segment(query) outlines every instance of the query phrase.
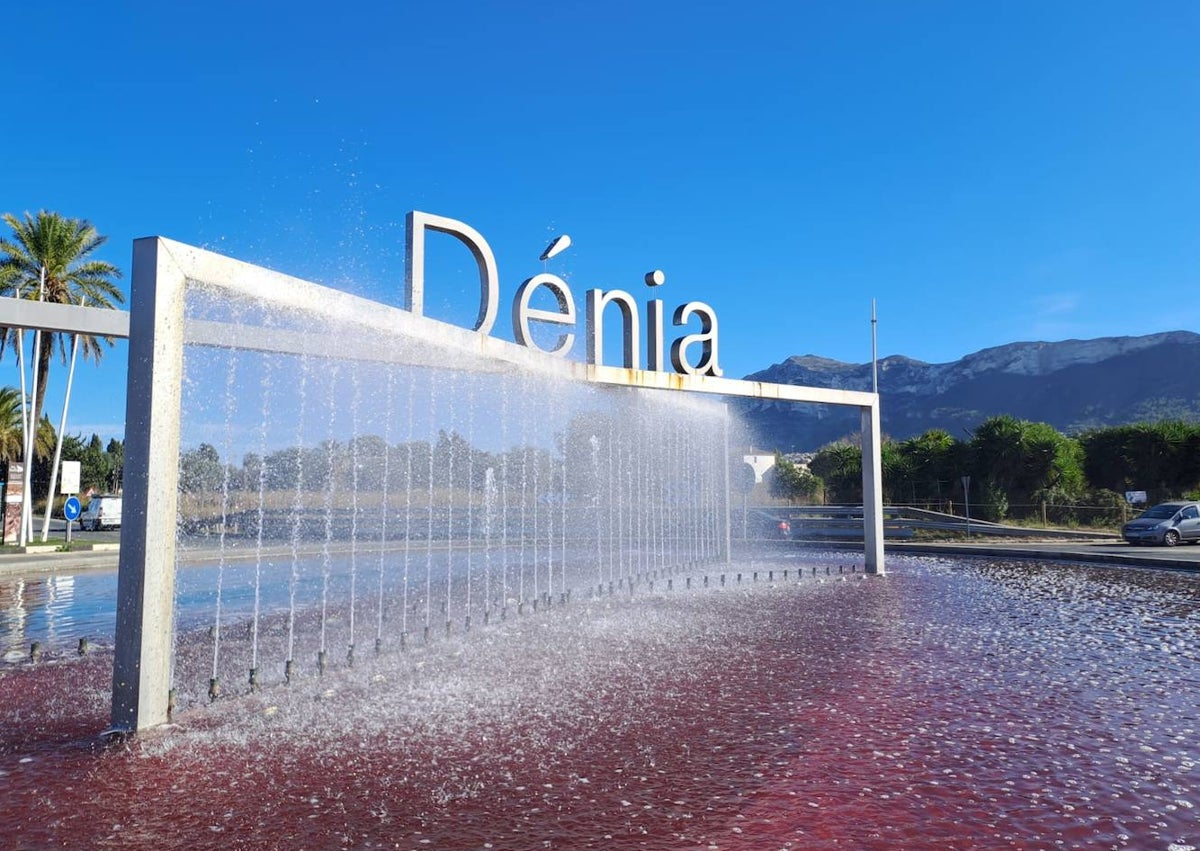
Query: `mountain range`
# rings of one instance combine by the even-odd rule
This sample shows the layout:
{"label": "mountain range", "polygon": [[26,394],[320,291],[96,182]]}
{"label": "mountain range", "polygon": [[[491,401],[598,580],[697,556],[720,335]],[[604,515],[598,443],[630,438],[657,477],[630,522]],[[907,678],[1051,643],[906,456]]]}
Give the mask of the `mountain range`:
{"label": "mountain range", "polygon": [[[983,419],[1002,414],[1049,424],[1068,435],[1091,428],[1168,419],[1200,420],[1200,334],[1182,330],[1143,336],[1045,342],[1019,342],[981,350],[950,363],[930,364],[897,354],[878,360],[878,377],[883,433],[901,440],[938,427],[963,440]],[[811,451],[861,429],[857,411],[834,406],[752,401],[742,406],[755,445],[788,452]],[[746,377],[750,380],[815,387],[870,390],[872,364],[851,364],[811,355],[795,356]]]}

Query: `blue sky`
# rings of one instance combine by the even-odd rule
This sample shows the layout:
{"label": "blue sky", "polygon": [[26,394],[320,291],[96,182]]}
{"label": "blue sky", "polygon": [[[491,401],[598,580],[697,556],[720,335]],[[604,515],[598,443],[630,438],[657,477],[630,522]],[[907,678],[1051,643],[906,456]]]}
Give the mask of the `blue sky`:
{"label": "blue sky", "polygon": [[[413,208],[465,220],[484,234],[498,257],[502,321],[519,281],[543,269],[537,257],[554,234],[569,232],[575,245],[551,265],[576,289],[623,287],[645,298],[644,272],[663,268],[665,302],[707,301],[719,316],[721,366],[737,377],[800,353],[865,363],[870,357],[869,300],[878,299],[880,352],[940,363],[1004,342],[1141,334],[1200,326],[1200,6],[1190,2],[496,3],[83,3],[18,3],[5,10],[6,123],[0,129],[0,210],[18,213],[46,208],[90,220],[111,239],[102,256],[128,271],[132,238],[160,234],[393,304],[401,300],[405,213]],[[120,434],[124,410],[124,348],[117,348],[99,366],[81,366],[68,432]],[[469,256],[445,250],[431,258],[427,313],[464,324],[475,312]],[[17,384],[15,361],[6,355],[1,383]],[[66,381],[56,366],[51,405]]]}

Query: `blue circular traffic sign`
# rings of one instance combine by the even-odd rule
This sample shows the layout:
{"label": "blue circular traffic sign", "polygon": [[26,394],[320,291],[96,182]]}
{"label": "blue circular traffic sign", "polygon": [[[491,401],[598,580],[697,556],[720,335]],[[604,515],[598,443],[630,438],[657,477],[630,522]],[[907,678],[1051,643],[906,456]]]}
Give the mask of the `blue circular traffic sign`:
{"label": "blue circular traffic sign", "polygon": [[65,501],[63,507],[63,512],[65,519],[72,521],[76,520],[80,516],[82,508],[79,499],[74,496],[69,496]]}

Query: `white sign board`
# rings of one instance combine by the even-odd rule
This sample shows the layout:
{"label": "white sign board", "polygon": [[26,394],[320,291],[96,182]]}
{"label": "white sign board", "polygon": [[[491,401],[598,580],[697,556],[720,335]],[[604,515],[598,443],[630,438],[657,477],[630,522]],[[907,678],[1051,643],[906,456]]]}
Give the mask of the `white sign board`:
{"label": "white sign board", "polygon": [[80,489],[81,461],[62,461],[60,473],[60,494],[71,495],[79,493]]}
{"label": "white sign board", "polygon": [[1145,504],[1147,501],[1147,493],[1144,491],[1126,491],[1125,496],[1127,503],[1132,505],[1137,504]]}

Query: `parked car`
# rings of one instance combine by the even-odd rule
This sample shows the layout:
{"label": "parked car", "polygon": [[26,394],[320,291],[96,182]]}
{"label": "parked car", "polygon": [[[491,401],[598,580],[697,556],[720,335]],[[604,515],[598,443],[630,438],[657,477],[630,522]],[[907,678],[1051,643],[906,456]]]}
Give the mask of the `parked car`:
{"label": "parked car", "polygon": [[1174,546],[1182,542],[1195,544],[1200,540],[1200,503],[1190,502],[1171,502],[1157,505],[1145,511],[1138,517],[1124,525],[1122,529],[1122,536],[1130,545],[1149,544],[1161,544],[1167,546]]}
{"label": "parked car", "polygon": [[79,520],[82,530],[93,531],[109,528],[117,528],[121,526],[123,502],[122,497],[114,495],[99,495],[92,498],[80,516]]}

